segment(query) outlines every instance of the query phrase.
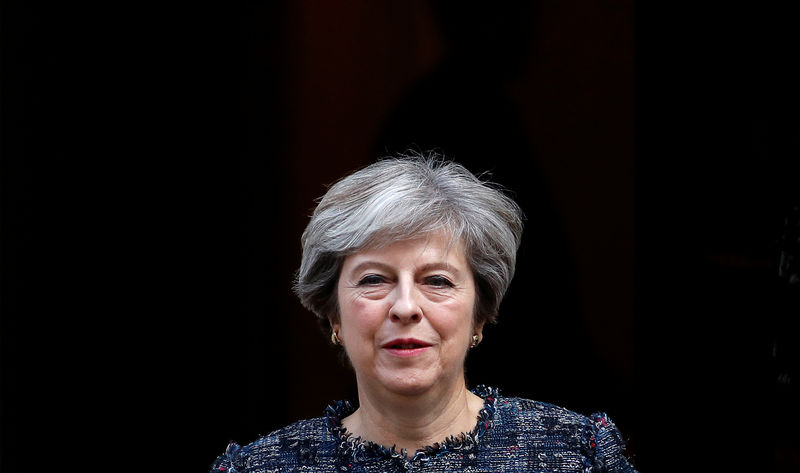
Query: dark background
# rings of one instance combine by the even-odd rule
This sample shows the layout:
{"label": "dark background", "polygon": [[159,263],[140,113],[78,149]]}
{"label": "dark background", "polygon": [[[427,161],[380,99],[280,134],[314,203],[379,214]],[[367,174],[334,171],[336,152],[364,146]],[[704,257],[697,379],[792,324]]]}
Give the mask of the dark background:
{"label": "dark background", "polygon": [[477,172],[488,171],[515,196],[528,217],[517,273],[496,325],[485,330],[485,341],[468,359],[468,381],[499,386],[505,393],[552,402],[580,412],[607,411],[622,429],[637,467],[643,471],[798,471],[797,287],[779,275],[778,260],[791,237],[783,223],[798,200],[797,8],[748,5],[721,8],[634,6],[633,0],[506,2],[468,6],[439,1],[377,2],[241,2],[222,5],[95,5],[5,0],[2,7],[2,453],[2,472],[81,470],[204,470],[233,438],[243,444],[299,418],[318,416],[329,401],[354,396],[353,380],[290,288],[300,258],[299,237],[316,198],[336,179],[382,155],[407,149],[437,149]]}

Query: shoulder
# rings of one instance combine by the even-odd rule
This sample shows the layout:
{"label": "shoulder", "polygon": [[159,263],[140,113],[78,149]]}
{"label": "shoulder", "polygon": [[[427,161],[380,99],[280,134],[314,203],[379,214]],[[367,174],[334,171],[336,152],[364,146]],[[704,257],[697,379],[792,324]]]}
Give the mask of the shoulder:
{"label": "shoulder", "polygon": [[504,422],[510,422],[516,425],[519,432],[542,431],[550,431],[560,426],[572,426],[591,433],[593,424],[591,418],[556,405],[544,402],[515,397],[500,397],[497,404],[498,417]]}
{"label": "shoulder", "polygon": [[606,413],[595,413],[589,416],[594,424],[596,431],[595,437],[596,463],[606,470],[601,471],[635,473],[635,470],[624,454],[626,446],[624,440],[620,431]]}
{"label": "shoulder", "polygon": [[247,445],[241,446],[234,442],[230,443],[225,452],[216,459],[211,468],[211,473],[249,473],[279,471],[283,467],[289,465],[295,466],[315,463],[322,444],[330,439],[324,418],[315,418],[296,422],[266,435]]}
{"label": "shoulder", "polygon": [[[537,452],[537,456],[544,458],[550,456],[568,458],[573,455],[594,472],[636,473],[634,469],[624,455],[625,443],[621,434],[617,427],[605,413],[596,413],[586,416],[562,407],[544,402],[514,397],[500,397],[497,404],[496,428],[505,434],[505,438],[509,438]],[[564,447],[554,450],[555,445]]]}

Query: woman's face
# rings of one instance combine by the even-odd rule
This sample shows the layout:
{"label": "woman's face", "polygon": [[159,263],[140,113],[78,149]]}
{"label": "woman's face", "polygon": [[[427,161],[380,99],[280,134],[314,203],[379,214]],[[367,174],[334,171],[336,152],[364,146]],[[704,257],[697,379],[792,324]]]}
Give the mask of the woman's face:
{"label": "woman's face", "polygon": [[404,395],[420,394],[432,388],[464,385],[463,369],[465,356],[474,333],[480,335],[481,327],[474,326],[475,286],[461,243],[448,247],[449,237],[436,233],[423,238],[396,242],[382,248],[364,250],[345,258],[338,282],[337,292],[340,314],[339,322],[334,325],[355,371],[360,389],[381,390]]}

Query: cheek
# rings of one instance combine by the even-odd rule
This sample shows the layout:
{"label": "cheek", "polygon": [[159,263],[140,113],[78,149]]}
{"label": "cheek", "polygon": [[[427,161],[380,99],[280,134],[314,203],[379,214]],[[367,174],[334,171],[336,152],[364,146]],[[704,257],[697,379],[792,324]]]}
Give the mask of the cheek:
{"label": "cheek", "polygon": [[340,306],[340,320],[342,333],[348,336],[369,337],[377,330],[383,318],[384,304],[368,300],[362,298],[345,300]]}
{"label": "cheek", "polygon": [[472,304],[458,304],[447,308],[445,316],[436,318],[439,332],[444,338],[460,341],[469,337],[472,332],[474,322],[473,309]]}

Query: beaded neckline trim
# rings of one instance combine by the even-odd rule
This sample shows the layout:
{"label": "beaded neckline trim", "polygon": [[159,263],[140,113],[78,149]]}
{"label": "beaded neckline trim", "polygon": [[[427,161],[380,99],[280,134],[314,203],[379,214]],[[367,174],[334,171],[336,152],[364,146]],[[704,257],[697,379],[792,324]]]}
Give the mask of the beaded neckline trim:
{"label": "beaded neckline trim", "polygon": [[477,449],[478,442],[490,427],[495,412],[499,389],[479,385],[470,391],[484,399],[484,407],[478,412],[476,427],[471,431],[448,437],[443,441],[417,450],[410,459],[406,449],[396,450],[395,446],[388,448],[382,445],[354,436],[342,425],[342,419],[353,413],[356,409],[350,401],[339,401],[327,407],[325,413],[326,426],[331,434],[338,439],[338,449],[345,455],[355,461],[378,457],[393,458],[405,463],[423,461],[450,451],[456,451],[467,454],[472,453]]}

